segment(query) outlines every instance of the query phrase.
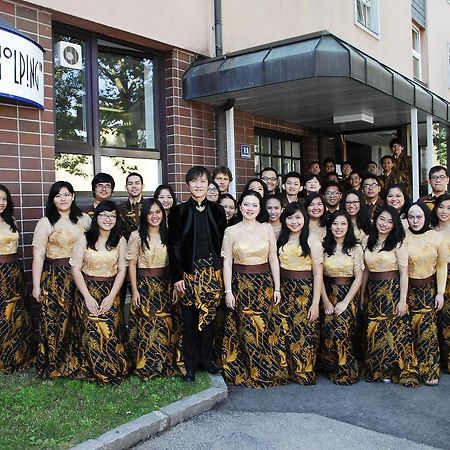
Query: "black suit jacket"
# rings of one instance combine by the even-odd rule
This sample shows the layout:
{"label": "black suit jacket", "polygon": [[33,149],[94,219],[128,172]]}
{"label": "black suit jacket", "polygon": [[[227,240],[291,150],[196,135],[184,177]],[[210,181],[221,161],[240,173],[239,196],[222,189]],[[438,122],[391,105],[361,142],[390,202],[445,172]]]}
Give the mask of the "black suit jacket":
{"label": "black suit jacket", "polygon": [[[193,273],[193,257],[195,245],[194,226],[194,208],[198,205],[191,197],[188,201],[176,206],[170,213],[168,222],[169,227],[168,251],[173,283],[183,279],[183,273]],[[210,245],[215,268],[220,269],[222,265],[222,261],[220,256],[223,237],[226,226],[226,218],[224,210],[219,204],[205,200],[203,203],[206,209]]]}

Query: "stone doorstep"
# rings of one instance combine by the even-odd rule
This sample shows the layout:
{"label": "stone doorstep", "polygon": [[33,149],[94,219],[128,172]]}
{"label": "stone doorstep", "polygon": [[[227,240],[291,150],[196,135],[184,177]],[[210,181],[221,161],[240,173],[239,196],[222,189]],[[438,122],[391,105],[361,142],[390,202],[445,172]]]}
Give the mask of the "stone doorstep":
{"label": "stone doorstep", "polygon": [[153,411],[127,423],[121,425],[103,434],[97,438],[88,440],[72,447],[72,450],[120,450],[127,449],[165,430],[193,417],[209,410],[217,403],[228,397],[228,389],[221,375],[209,375],[212,383],[212,387],[198,393],[172,403],[163,407],[158,411]]}

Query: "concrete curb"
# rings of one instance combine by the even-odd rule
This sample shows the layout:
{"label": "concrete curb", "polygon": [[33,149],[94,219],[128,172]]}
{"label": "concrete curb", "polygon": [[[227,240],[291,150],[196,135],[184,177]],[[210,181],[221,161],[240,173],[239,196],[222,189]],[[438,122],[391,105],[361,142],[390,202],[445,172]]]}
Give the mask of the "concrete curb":
{"label": "concrete curb", "polygon": [[172,403],[162,408],[158,411],[153,411],[127,423],[121,425],[103,434],[97,438],[88,440],[72,447],[72,450],[122,450],[135,445],[177,424],[209,410],[217,403],[228,397],[228,389],[221,375],[209,375],[212,383],[212,387],[193,395]]}

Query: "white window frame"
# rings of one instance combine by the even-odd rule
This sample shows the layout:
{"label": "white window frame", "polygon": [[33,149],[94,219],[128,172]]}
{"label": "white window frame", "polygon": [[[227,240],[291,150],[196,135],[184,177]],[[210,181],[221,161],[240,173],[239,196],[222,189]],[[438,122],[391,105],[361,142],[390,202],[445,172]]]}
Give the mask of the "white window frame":
{"label": "white window frame", "polygon": [[[422,71],[421,50],[421,42],[420,29],[412,24],[412,34],[413,32],[417,35],[417,39],[416,41],[417,45],[417,49],[413,47],[415,46],[413,41],[411,42],[412,46],[413,68],[413,77],[420,81],[422,80]],[[417,77],[414,73],[414,64],[416,60],[418,62],[419,72],[418,76]]]}
{"label": "white window frame", "polygon": [[[378,39],[379,39],[379,0],[354,0],[354,15],[355,25],[359,27],[365,31]],[[358,20],[358,11],[359,7],[364,12],[365,20],[362,21]]]}

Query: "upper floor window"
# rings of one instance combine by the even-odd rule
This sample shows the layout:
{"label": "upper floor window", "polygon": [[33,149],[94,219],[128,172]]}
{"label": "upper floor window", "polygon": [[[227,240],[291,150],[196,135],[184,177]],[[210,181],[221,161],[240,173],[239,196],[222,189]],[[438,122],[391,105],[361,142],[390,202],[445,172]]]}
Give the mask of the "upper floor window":
{"label": "upper floor window", "polygon": [[360,26],[369,31],[377,35],[379,31],[378,20],[378,0],[355,0],[355,11],[356,23]]}
{"label": "upper floor window", "polygon": [[422,79],[421,60],[421,48],[420,29],[412,25],[412,47],[413,69],[413,75],[415,79],[420,80]]}

